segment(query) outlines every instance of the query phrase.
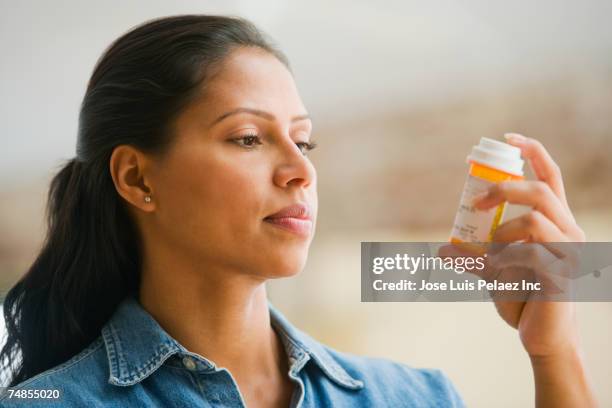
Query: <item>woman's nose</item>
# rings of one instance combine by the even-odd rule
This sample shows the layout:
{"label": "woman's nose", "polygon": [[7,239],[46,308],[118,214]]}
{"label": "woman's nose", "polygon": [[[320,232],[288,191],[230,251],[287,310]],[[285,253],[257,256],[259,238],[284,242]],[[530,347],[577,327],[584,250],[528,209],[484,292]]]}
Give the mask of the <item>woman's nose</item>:
{"label": "woman's nose", "polygon": [[314,167],[308,157],[303,154],[298,146],[292,140],[287,141],[283,141],[280,147],[280,158],[274,172],[274,183],[280,187],[285,188],[291,186],[306,188],[316,179],[316,172]]}

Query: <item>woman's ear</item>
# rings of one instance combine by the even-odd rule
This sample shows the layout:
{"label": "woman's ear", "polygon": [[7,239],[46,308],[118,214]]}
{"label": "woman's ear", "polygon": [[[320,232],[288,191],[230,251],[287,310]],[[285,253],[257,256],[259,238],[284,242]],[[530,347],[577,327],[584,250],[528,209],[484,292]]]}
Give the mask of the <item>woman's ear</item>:
{"label": "woman's ear", "polygon": [[109,162],[110,168],[110,172],[116,189],[120,196],[137,208],[146,212],[151,212],[155,210],[155,201],[149,178],[146,171],[149,160],[145,154],[131,146],[127,145],[119,145],[113,151]]}

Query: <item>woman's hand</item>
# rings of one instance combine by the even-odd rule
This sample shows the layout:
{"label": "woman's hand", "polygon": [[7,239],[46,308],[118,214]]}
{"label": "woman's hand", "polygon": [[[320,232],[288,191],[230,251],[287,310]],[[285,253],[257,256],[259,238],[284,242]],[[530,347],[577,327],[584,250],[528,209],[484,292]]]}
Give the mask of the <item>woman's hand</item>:
{"label": "woman's hand", "polygon": [[[567,203],[560,169],[540,142],[520,135],[513,134],[508,136],[508,142],[521,149],[523,157],[528,160],[537,178],[537,181],[512,181],[495,184],[484,197],[473,204],[478,209],[486,209],[494,207],[505,201],[531,207],[531,211],[523,215],[505,222],[498,227],[493,238],[493,242],[585,242],[585,234],[576,223]],[[556,355],[578,347],[577,328],[574,302],[520,302],[500,301],[495,303],[499,313],[510,325],[518,329],[521,340],[530,357],[544,357]]]}
{"label": "woman's hand", "polygon": [[[575,314],[575,304],[570,302],[532,301],[500,301],[495,302],[497,310],[503,319],[518,330],[523,345],[531,359],[536,379],[536,400],[538,406],[594,406],[595,402],[586,381],[580,355],[578,340],[578,329]],[[507,138],[509,143],[521,149],[523,157],[529,161],[537,181],[509,181],[494,185],[487,193],[475,200],[474,205],[480,210],[494,207],[505,201],[531,207],[530,212],[499,225],[492,241],[508,243],[517,241],[534,242],[585,242],[585,234],[577,224],[567,203],[560,169],[539,141],[516,134],[508,134]]]}

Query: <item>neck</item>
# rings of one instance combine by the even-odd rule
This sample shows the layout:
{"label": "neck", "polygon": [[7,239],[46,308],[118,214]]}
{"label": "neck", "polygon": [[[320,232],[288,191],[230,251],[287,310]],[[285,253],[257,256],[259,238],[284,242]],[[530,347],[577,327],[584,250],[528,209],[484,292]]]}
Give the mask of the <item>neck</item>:
{"label": "neck", "polygon": [[227,368],[235,377],[247,377],[251,375],[277,377],[282,372],[286,372],[286,355],[282,345],[271,326],[265,284],[262,279],[228,270],[217,270],[207,267],[205,271],[180,265],[173,261],[166,266],[163,262],[155,262],[155,266],[146,264],[143,269],[139,300],[142,305],[171,336],[187,349],[212,361],[219,367]]}

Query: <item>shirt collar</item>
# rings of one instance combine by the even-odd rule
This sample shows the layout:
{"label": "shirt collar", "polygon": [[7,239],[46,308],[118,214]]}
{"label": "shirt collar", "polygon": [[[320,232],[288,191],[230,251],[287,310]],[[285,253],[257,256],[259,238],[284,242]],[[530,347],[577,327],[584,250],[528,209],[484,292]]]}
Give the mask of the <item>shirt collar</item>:
{"label": "shirt collar", "polygon": [[352,377],[347,372],[333,356],[327,351],[323,345],[293,326],[269,301],[268,305],[270,312],[270,317],[272,326],[277,329],[285,345],[290,362],[290,370],[299,371],[310,357],[331,380],[340,385],[350,389],[359,389],[364,387],[363,382]]}
{"label": "shirt collar", "polygon": [[[217,369],[214,363],[194,353],[188,351],[160,327],[150,314],[144,310],[135,298],[130,296],[123,301],[109,321],[102,330],[102,335],[106,348],[109,365],[109,383],[119,386],[129,386],[138,383],[153,373],[169,358],[175,355],[187,355],[196,358],[203,371],[213,371]],[[314,361],[324,374],[337,384],[350,389],[363,389],[363,382],[352,377],[328,351],[319,343],[293,326],[289,322],[272,304],[268,301],[271,323],[280,335],[288,355],[290,371],[297,374],[309,360]]]}

